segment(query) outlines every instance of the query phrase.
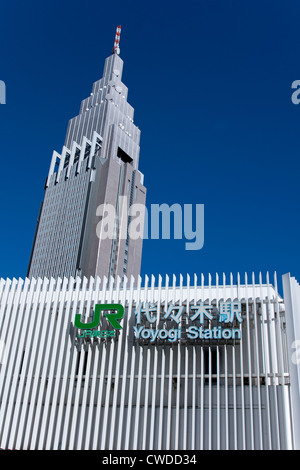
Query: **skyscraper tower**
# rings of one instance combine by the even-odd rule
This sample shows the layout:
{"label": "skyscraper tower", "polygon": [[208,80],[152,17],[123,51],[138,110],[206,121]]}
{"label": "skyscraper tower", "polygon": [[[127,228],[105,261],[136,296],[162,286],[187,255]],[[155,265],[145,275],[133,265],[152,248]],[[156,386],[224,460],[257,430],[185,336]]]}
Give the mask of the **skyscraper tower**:
{"label": "skyscraper tower", "polygon": [[[65,142],[60,154],[54,150],[45,187],[44,199],[40,210],[28,270],[28,277],[97,276],[137,276],[140,272],[142,248],[142,238],[133,239],[129,237],[128,226],[130,219],[129,207],[134,203],[145,205],[146,190],[143,184],[143,174],[138,170],[139,156],[140,131],[133,122],[134,110],[127,100],[128,88],[121,82],[123,65],[119,45],[121,27],[118,26],[112,54],[106,59],[102,78],[94,83],[90,96],[82,101],[79,114],[69,121]],[[103,236],[103,231],[99,231],[100,213],[97,208],[105,204],[110,204],[116,211],[114,237]],[[119,228],[121,223],[127,227],[127,236],[121,238]]]}

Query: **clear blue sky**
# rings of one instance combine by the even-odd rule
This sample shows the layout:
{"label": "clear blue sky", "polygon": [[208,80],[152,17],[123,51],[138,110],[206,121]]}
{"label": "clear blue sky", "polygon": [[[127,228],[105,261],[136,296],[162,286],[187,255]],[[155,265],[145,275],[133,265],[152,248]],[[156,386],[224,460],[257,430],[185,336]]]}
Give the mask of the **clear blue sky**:
{"label": "clear blue sky", "polygon": [[129,88],[129,101],[135,109],[135,122],[141,130],[140,170],[144,172],[148,206],[153,203],[203,203],[205,207],[205,241],[203,249],[196,252],[184,250],[184,241],[148,240],[144,242],[142,274],[196,274],[277,271],[278,276],[290,271],[300,282],[299,209],[300,105],[296,106],[291,102],[292,82],[300,78],[300,3],[296,0],[276,1],[256,0],[138,1],[121,1],[107,2],[89,0],[16,1],[1,0],[0,15],[1,62],[0,79],[5,81],[7,88],[7,105],[0,105],[1,206],[0,259],[0,277],[24,277],[29,259],[39,207],[43,197],[43,188],[53,150],[61,151],[69,118],[78,114],[81,100],[89,95],[93,82],[102,76],[104,60],[111,52],[116,26],[122,24],[121,56],[124,61],[123,81]]}

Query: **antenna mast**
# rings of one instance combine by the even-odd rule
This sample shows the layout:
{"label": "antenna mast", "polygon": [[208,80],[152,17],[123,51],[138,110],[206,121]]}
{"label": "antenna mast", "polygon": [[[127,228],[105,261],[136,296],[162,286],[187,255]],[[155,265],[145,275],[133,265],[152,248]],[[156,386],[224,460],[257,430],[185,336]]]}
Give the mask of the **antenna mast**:
{"label": "antenna mast", "polygon": [[113,53],[120,54],[120,49],[119,45],[120,41],[121,27],[121,25],[119,25],[116,30],[115,40],[113,49]]}

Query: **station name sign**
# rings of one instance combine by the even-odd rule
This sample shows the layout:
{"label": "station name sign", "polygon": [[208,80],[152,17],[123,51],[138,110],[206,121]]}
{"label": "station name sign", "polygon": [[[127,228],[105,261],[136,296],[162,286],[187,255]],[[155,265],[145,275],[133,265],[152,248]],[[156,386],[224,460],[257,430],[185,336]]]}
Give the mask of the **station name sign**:
{"label": "station name sign", "polygon": [[[196,305],[188,306],[169,304],[165,311],[158,304],[147,302],[138,304],[134,311],[135,326],[130,323],[134,336],[138,342],[154,344],[158,342],[168,342],[172,343],[186,340],[191,341],[196,340],[200,341],[211,340],[217,341],[224,340],[240,340],[242,319],[241,310],[241,301],[220,301],[218,307],[201,301]],[[80,314],[75,314],[75,326],[82,332],[78,334],[78,338],[91,338],[99,337],[103,339],[115,337],[117,331],[123,329],[121,322],[124,316],[124,307],[120,304],[96,304],[93,319],[86,323],[82,322]],[[107,320],[108,329],[101,329],[101,312]]]}
{"label": "station name sign", "polygon": [[[135,309],[136,325],[132,327],[136,340],[147,340],[151,343],[155,343],[159,340],[174,342],[182,340],[237,340],[241,339],[241,329],[232,327],[236,324],[242,324],[241,306],[241,302],[237,301],[224,301],[219,303],[219,308],[212,305],[208,305],[201,302],[197,305],[187,307],[170,304],[167,310],[161,313],[158,305],[153,304],[146,302],[144,306],[141,304]],[[157,324],[162,324],[162,328],[154,328]]]}

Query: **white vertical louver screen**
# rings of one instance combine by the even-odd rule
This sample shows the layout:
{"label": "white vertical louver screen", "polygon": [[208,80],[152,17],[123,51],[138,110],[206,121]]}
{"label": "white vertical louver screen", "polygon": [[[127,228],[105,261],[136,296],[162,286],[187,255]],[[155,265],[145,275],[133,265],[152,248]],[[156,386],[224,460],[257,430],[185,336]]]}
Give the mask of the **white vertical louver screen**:
{"label": "white vertical louver screen", "polygon": [[[284,304],[277,291],[277,281],[263,283],[261,277],[241,280],[239,274],[235,280],[216,277],[213,286],[211,276],[190,281],[190,277],[147,279],[102,279],[26,279],[0,280],[0,342],[5,345],[6,353],[0,368],[0,447],[6,449],[160,449],[164,450],[231,449],[288,449],[292,447],[288,364]],[[242,322],[235,325],[241,332],[241,340],[189,340],[186,335],[186,326],[193,307],[203,302],[218,310],[221,301],[241,301]],[[162,325],[162,316],[170,305],[183,306],[185,314],[180,318],[181,338],[174,341],[136,339],[133,328],[136,323],[136,309],[147,302],[156,307],[157,318],[148,328],[155,329]],[[96,337],[80,339],[74,321],[77,312],[85,322],[97,303],[123,305],[126,313],[121,321],[122,329],[113,337],[106,338]]]}

